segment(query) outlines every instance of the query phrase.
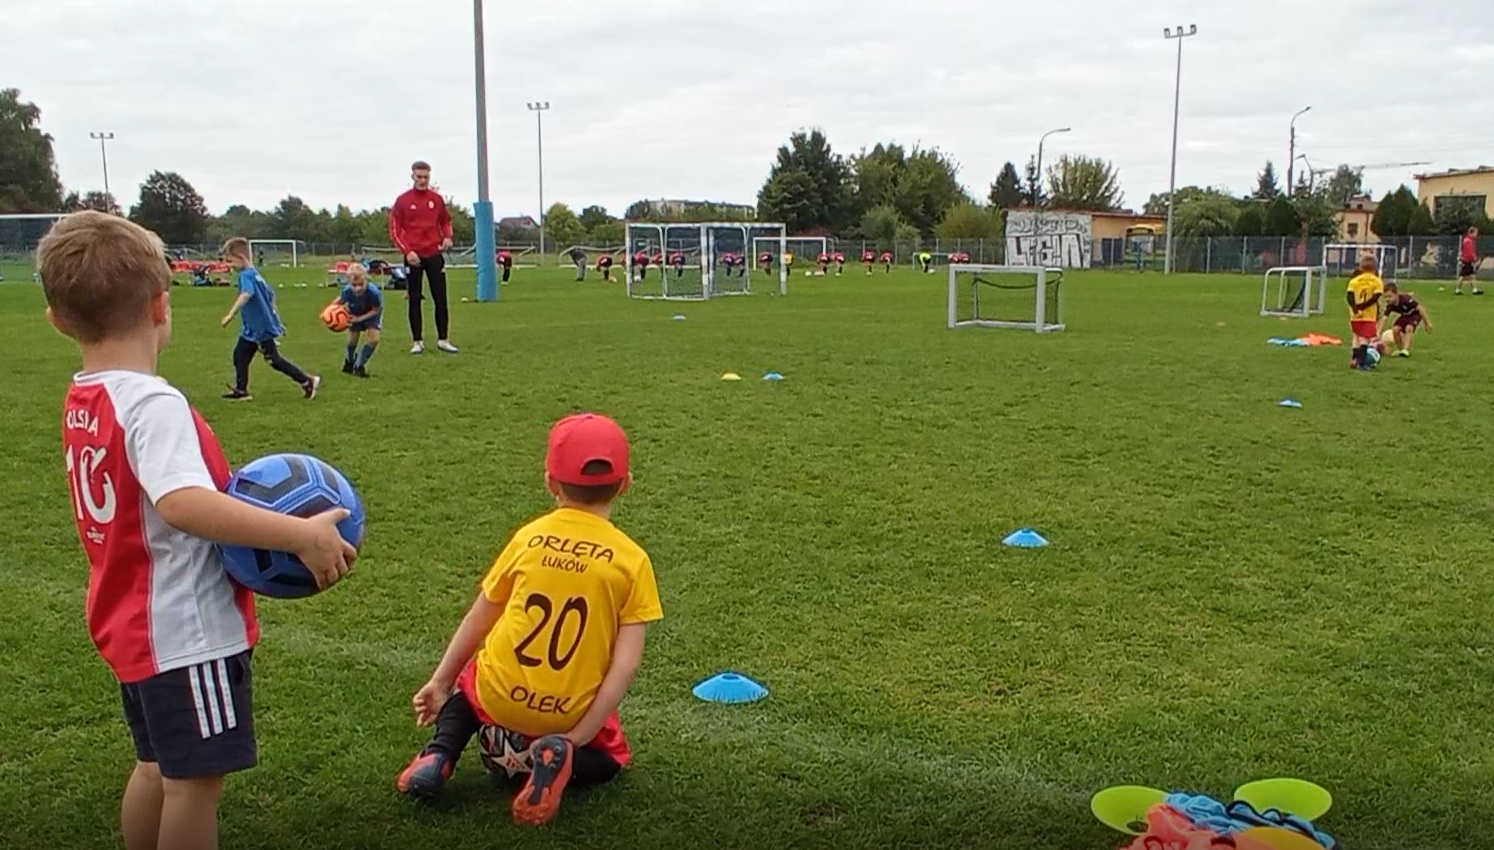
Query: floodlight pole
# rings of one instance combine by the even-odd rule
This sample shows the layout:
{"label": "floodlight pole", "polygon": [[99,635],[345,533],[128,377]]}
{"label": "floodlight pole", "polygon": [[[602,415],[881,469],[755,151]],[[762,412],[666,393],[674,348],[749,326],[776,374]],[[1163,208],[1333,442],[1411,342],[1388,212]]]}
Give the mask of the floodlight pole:
{"label": "floodlight pole", "polygon": [[1294,168],[1296,159],[1295,148],[1295,120],[1313,108],[1309,105],[1293,115],[1289,127],[1289,168],[1287,178],[1288,185],[1286,193],[1289,198],[1295,195]]}
{"label": "floodlight pole", "polygon": [[[1040,227],[1043,216],[1042,209],[1039,200],[1041,194],[1043,149],[1047,137],[1055,134],[1071,132],[1070,126],[1047,131],[1040,139],[1036,163],[1036,179],[1033,187],[1034,225],[1035,236],[1041,236]],[[1038,244],[1035,239],[1034,246]]]}
{"label": "floodlight pole", "polygon": [[90,132],[90,138],[100,142],[101,156],[103,171],[104,192],[106,197],[106,204],[111,198],[109,185],[107,163],[106,142],[115,138],[114,132]]}
{"label": "floodlight pole", "polygon": [[527,104],[528,109],[535,113],[537,122],[538,178],[540,217],[539,251],[541,265],[545,262],[545,228],[546,212],[544,204],[543,179],[543,146],[542,119],[543,113],[551,108],[548,101],[542,102],[532,102]]}
{"label": "floodlight pole", "polygon": [[1179,24],[1175,31],[1170,28],[1164,28],[1164,38],[1178,42],[1175,88],[1174,123],[1173,128],[1170,179],[1168,198],[1167,233],[1166,249],[1164,261],[1164,274],[1171,274],[1173,270],[1174,254],[1173,224],[1174,220],[1174,198],[1176,190],[1176,174],[1180,101],[1182,51],[1183,39],[1197,34],[1197,25],[1190,25],[1186,30]]}
{"label": "floodlight pole", "polygon": [[490,197],[488,158],[483,0],[473,0],[474,28],[474,53],[478,196],[474,207],[477,277],[477,298],[479,302],[495,301],[499,298],[497,280],[493,206]]}

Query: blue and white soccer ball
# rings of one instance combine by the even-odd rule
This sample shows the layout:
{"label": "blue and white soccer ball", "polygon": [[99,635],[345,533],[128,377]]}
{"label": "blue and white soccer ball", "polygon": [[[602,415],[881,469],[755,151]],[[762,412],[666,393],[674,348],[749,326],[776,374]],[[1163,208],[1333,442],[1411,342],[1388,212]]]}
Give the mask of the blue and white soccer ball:
{"label": "blue and white soccer ball", "polygon": [[1378,365],[1382,356],[1378,348],[1374,345],[1369,345],[1365,351],[1365,362],[1367,366],[1372,368]]}
{"label": "blue and white soccer ball", "polygon": [[[322,460],[306,454],[275,454],[256,459],[243,467],[231,478],[227,491],[230,496],[258,507],[298,517],[309,517],[340,507],[349,509],[350,515],[337,525],[343,539],[356,548],[363,542],[366,514],[357,491],[343,474]],[[319,592],[314,576],[302,561],[294,554],[239,546],[219,545],[226,571],[237,582],[255,593],[269,597],[286,599],[306,597]]]}

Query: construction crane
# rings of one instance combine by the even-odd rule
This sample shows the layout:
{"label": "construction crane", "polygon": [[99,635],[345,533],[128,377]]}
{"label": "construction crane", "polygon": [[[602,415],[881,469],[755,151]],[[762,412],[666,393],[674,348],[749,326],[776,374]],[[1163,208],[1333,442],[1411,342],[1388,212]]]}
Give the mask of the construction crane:
{"label": "construction crane", "polygon": [[[1360,173],[1371,170],[1383,170],[1416,167],[1430,165],[1429,161],[1418,161],[1414,162],[1377,163],[1347,166],[1352,170]],[[1333,173],[1340,166],[1336,166],[1332,169],[1317,169],[1313,167],[1305,154],[1300,154],[1296,157],[1305,163],[1309,177],[1309,191],[1313,188],[1317,174],[1322,173]]]}

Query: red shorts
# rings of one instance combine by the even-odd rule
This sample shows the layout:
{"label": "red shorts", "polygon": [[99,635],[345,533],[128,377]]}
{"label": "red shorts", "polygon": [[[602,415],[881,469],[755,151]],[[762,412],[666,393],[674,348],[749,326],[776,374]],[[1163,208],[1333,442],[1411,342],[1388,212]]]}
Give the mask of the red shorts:
{"label": "red shorts", "polygon": [[1360,338],[1370,340],[1375,340],[1378,336],[1376,321],[1351,321],[1351,327],[1353,335]]}
{"label": "red shorts", "polygon": [[1422,317],[1418,314],[1403,315],[1397,318],[1394,324],[1394,329],[1399,330],[1415,329],[1422,322]]}
{"label": "red shorts", "polygon": [[[587,746],[595,747],[608,755],[622,767],[626,767],[631,761],[631,749],[620,725],[619,713],[615,711],[605,719],[601,729]],[[477,670],[474,659],[464,668],[457,681],[457,687],[472,708],[478,719],[485,725],[499,726],[480,704],[477,698],[476,677]],[[538,737],[529,729],[511,729],[530,738]]]}

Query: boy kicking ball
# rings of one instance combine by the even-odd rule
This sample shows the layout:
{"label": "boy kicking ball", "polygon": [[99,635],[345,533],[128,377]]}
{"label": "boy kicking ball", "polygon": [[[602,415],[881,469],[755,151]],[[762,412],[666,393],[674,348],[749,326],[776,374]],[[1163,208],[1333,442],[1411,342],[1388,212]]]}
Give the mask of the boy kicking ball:
{"label": "boy kicking ball", "polygon": [[645,551],[610,521],[612,506],[630,484],[628,439],[619,424],[594,413],[563,418],[550,432],[545,483],[559,507],[520,529],[500,553],[431,678],[413,697],[418,725],[435,724],[435,735],[396,779],[399,793],[430,798],[441,791],[475,733],[504,742],[504,766],[529,771],[529,778],[511,805],[516,823],[539,826],[554,820],[567,783],[596,784],[610,781],[632,760],[616,711],[641,662],[646,624],[663,618],[651,561]]}
{"label": "boy kicking ball", "polygon": [[1387,314],[1396,316],[1391,329],[1397,349],[1395,355],[1399,357],[1409,357],[1413,339],[1418,327],[1424,323],[1427,334],[1433,332],[1432,323],[1423,305],[1409,292],[1401,293],[1395,283],[1385,284]]}
{"label": "boy kicking ball", "polygon": [[[366,368],[380,341],[383,304],[381,290],[369,282],[366,270],[360,265],[354,265],[347,271],[348,282],[341,291],[338,299],[348,310],[350,317],[346,355],[341,372],[363,378],[369,377]],[[367,333],[367,341],[359,351],[360,337]]]}
{"label": "boy kicking ball", "polygon": [[1356,273],[1348,283],[1346,298],[1351,314],[1351,328],[1353,339],[1351,367],[1366,371],[1374,368],[1374,363],[1368,351],[1378,342],[1378,323],[1380,303],[1385,291],[1385,285],[1379,276],[1376,258],[1368,254],[1361,257]]}

